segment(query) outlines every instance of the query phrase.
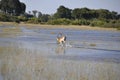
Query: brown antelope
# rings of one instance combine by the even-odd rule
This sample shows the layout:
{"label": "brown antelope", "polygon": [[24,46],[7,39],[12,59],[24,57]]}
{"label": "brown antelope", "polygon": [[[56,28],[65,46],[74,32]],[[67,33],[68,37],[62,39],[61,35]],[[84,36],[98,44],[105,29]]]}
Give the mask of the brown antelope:
{"label": "brown antelope", "polygon": [[59,33],[57,37],[57,40],[58,44],[63,44],[61,45],[65,44],[66,40],[66,36],[61,33]]}

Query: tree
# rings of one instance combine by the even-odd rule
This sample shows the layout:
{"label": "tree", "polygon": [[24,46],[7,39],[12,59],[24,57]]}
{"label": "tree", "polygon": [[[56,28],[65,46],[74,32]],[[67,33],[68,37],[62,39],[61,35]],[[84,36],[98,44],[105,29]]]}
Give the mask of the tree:
{"label": "tree", "polygon": [[21,13],[24,14],[26,9],[26,5],[22,2],[21,3]]}
{"label": "tree", "polygon": [[43,14],[40,18],[41,22],[47,22],[49,20],[49,16],[51,16],[47,14]]}
{"label": "tree", "polygon": [[26,6],[23,2],[22,4],[19,0],[1,0],[0,5],[0,7],[1,11],[7,14],[18,15],[19,15],[25,12]]}
{"label": "tree", "polygon": [[35,18],[38,11],[36,10],[35,10],[32,11],[34,16]]}
{"label": "tree", "polygon": [[42,15],[42,13],[40,12],[38,12],[38,17],[39,19]]}
{"label": "tree", "polygon": [[73,10],[72,13],[72,17],[75,19],[80,19],[81,17],[81,13],[79,8],[77,8]]}
{"label": "tree", "polygon": [[73,10],[72,13],[72,17],[75,19],[91,19],[92,15],[91,10],[87,8],[77,8]]}
{"label": "tree", "polygon": [[1,0],[0,4],[1,8],[0,6],[1,11],[5,12],[6,13],[7,13],[7,9],[8,5],[6,4],[8,4],[8,0]]}
{"label": "tree", "polygon": [[55,18],[64,18],[71,19],[71,9],[67,8],[63,6],[61,6],[56,10],[58,11],[54,14]]}
{"label": "tree", "polygon": [[98,9],[100,10],[95,10],[98,12],[99,16],[98,18],[101,19],[110,19],[111,18],[110,14],[112,13],[108,10],[104,9]]}

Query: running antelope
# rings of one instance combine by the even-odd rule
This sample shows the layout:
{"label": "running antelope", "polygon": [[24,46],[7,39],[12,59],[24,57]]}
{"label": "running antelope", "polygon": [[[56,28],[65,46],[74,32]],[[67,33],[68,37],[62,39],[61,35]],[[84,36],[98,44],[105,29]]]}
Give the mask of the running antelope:
{"label": "running antelope", "polygon": [[65,44],[66,40],[66,36],[61,33],[60,32],[57,36],[57,40],[58,44],[63,44],[61,45]]}

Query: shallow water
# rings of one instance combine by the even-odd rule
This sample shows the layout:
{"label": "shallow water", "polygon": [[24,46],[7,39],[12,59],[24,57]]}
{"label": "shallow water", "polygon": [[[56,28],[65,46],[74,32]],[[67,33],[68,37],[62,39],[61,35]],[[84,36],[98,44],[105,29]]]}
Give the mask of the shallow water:
{"label": "shallow water", "polygon": [[[102,31],[83,30],[59,29],[54,29],[34,28],[36,27],[31,28],[22,26],[23,27],[14,27],[10,26],[12,27],[0,27],[0,80],[120,80],[120,32]],[[56,43],[56,37],[58,32],[63,32],[67,37],[67,39],[66,46],[61,46]]]}

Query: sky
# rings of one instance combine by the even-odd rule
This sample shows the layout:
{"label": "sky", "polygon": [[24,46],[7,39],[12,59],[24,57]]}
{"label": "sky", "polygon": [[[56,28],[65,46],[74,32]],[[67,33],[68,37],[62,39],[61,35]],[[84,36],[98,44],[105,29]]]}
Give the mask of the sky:
{"label": "sky", "polygon": [[119,13],[120,15],[120,7],[119,9],[120,5],[120,0],[20,0],[20,2],[22,2],[26,4],[26,12],[34,10],[36,10],[43,13],[44,14],[54,14],[57,10],[58,7],[62,5],[70,9],[79,8],[88,7],[86,8],[93,9],[107,9],[111,11],[115,11]]}

